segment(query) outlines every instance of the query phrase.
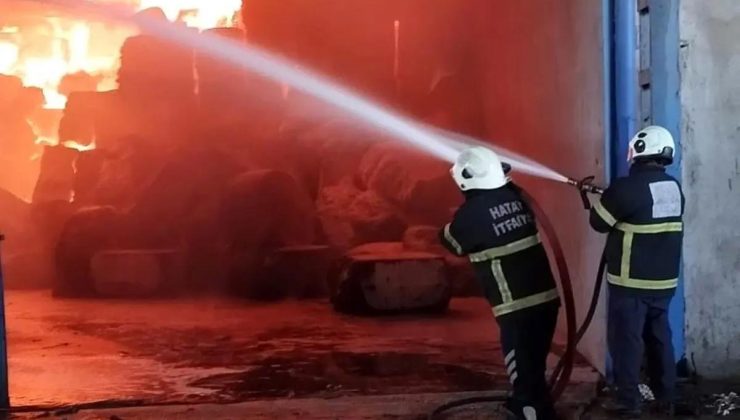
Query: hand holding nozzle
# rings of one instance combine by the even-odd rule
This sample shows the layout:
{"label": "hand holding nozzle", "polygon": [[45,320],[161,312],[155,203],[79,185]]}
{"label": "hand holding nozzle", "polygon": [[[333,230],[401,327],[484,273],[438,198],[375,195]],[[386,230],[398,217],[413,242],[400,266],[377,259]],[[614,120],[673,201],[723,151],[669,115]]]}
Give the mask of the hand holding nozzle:
{"label": "hand holding nozzle", "polygon": [[568,184],[573,186],[577,188],[582,192],[587,193],[599,194],[603,194],[604,189],[592,183],[595,178],[594,176],[590,176],[580,180],[568,179]]}
{"label": "hand holding nozzle", "polygon": [[595,178],[593,175],[588,177],[581,179],[583,180],[568,179],[568,184],[573,186],[579,189],[580,195],[585,209],[588,210],[591,208],[591,204],[587,196],[587,193],[598,194],[603,194],[604,189],[592,183]]}

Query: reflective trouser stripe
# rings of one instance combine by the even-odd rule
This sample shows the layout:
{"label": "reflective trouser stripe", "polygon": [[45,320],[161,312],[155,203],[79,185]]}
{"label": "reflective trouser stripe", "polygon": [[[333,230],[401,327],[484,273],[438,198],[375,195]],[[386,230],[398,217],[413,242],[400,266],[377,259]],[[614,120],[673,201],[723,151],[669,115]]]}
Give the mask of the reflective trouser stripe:
{"label": "reflective trouser stripe", "polygon": [[463,251],[462,247],[459,243],[452,235],[450,231],[450,224],[446,224],[444,228],[444,236],[445,238],[449,243],[456,251],[458,255],[462,255]]}
{"label": "reflective trouser stripe", "polygon": [[505,356],[505,364],[508,365],[514,358],[516,353],[514,348]]}
{"label": "reflective trouser stripe", "polygon": [[607,277],[609,283],[612,284],[624,287],[651,290],[662,290],[675,288],[678,284],[678,280],[677,278],[665,280],[651,280],[630,278],[608,274]]}
{"label": "reflective trouser stripe", "polygon": [[630,265],[632,249],[632,243],[634,236],[634,234],[630,232],[624,232],[623,236],[622,247],[622,251],[620,271],[620,275],[625,278],[629,278],[630,269]]}
{"label": "reflective trouser stripe", "polygon": [[470,261],[474,263],[486,261],[498,258],[516,253],[540,244],[541,242],[539,235],[533,235],[506,245],[492,248],[471,254],[469,256]]}
{"label": "reflective trouser stripe", "polygon": [[510,377],[510,382],[513,386],[514,384],[518,378],[518,372],[514,372]]}
{"label": "reflective trouser stripe", "polygon": [[512,349],[505,357],[504,361],[505,363],[508,376],[512,386],[518,377],[516,355],[515,349]]}
{"label": "reflective trouser stripe", "polygon": [[593,207],[596,212],[602,219],[606,223],[610,226],[614,226],[617,222],[616,218],[606,209],[599,200]]}
{"label": "reflective trouser stripe", "polygon": [[512,295],[510,290],[504,273],[502,267],[500,260],[492,260],[491,265],[492,273],[497,284],[503,303],[509,303],[513,301]]}
{"label": "reflective trouser stripe", "polygon": [[508,375],[512,375],[516,370],[517,365],[515,359],[511,364],[507,365],[507,373]]}
{"label": "reflective trouser stripe", "polygon": [[624,232],[635,234],[655,234],[677,232],[681,232],[683,229],[683,222],[674,222],[654,224],[646,224],[638,225],[620,222],[614,227]]}
{"label": "reflective trouser stripe", "polygon": [[557,289],[553,287],[553,289],[543,292],[535,294],[522,298],[514,300],[508,303],[503,303],[492,308],[495,316],[499,316],[507,314],[558,299],[559,297]]}
{"label": "reflective trouser stripe", "polygon": [[637,225],[619,222],[615,227],[619,230],[623,232],[622,252],[619,276],[608,274],[608,281],[612,284],[627,287],[640,289],[657,290],[668,289],[677,287],[678,279],[658,280],[636,279],[630,277],[632,250],[632,246],[635,234],[655,234],[679,232],[683,230],[683,222],[670,222],[666,223]]}

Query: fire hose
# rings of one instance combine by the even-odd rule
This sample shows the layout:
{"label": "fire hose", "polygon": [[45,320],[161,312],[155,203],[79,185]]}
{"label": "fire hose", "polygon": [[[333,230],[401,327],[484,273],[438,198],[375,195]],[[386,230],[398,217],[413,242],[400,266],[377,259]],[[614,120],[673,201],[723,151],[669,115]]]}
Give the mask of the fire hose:
{"label": "fire hose", "polygon": [[[533,212],[540,228],[544,234],[557,270],[562,292],[562,299],[565,311],[566,323],[566,347],[549,379],[549,384],[553,401],[557,401],[569,383],[573,368],[577,343],[581,341],[592,321],[597,307],[603,282],[604,272],[606,265],[605,250],[602,254],[595,281],[592,296],[586,316],[580,326],[576,329],[576,319],[575,306],[571,278],[562,247],[552,224],[539,204],[533,197],[524,191],[520,190],[524,199]],[[472,397],[454,400],[435,408],[428,416],[428,420],[437,419],[441,414],[464,406],[484,403],[499,402],[505,402],[508,398],[499,394]],[[590,210],[590,204],[586,193],[603,194],[603,189],[592,184],[594,177],[587,177],[580,181],[569,179],[568,184],[578,188],[585,208]]]}

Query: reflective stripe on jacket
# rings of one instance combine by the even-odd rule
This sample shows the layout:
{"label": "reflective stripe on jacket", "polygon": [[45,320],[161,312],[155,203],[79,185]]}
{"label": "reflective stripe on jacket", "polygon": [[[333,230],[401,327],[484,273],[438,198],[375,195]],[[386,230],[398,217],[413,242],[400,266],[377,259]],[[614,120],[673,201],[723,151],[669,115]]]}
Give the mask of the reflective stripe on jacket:
{"label": "reflective stripe on jacket", "polygon": [[673,293],[678,283],[683,233],[683,215],[685,202],[680,184],[661,167],[645,164],[632,165],[629,176],[616,180],[593,205],[590,215],[590,222],[593,228],[600,232],[608,233],[606,254],[607,260],[607,280],[611,285],[628,289],[644,294],[663,295]]}
{"label": "reflective stripe on jacket", "polygon": [[558,301],[559,297],[544,248],[541,242],[533,215],[521,196],[517,187],[511,183],[499,189],[467,192],[465,202],[456,213],[452,222],[444,227],[440,233],[441,240],[447,249],[459,256],[467,256],[473,265],[477,276],[491,305],[495,317],[503,316],[548,302]]}

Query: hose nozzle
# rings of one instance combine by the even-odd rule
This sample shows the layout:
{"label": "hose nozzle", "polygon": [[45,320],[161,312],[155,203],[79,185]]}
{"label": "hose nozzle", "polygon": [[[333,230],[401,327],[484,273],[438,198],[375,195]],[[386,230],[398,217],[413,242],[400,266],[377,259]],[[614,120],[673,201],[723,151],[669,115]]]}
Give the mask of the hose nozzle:
{"label": "hose nozzle", "polygon": [[584,193],[603,194],[604,190],[603,188],[593,184],[594,176],[590,176],[580,180],[572,179],[568,179],[567,183],[575,187]]}
{"label": "hose nozzle", "polygon": [[583,180],[568,179],[567,183],[575,187],[579,190],[581,199],[585,210],[591,209],[591,204],[587,196],[587,193],[599,194],[603,194],[604,189],[600,187],[593,184],[594,176],[590,176],[582,179]]}

